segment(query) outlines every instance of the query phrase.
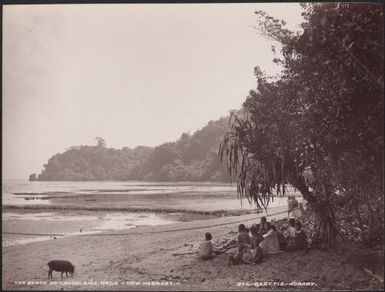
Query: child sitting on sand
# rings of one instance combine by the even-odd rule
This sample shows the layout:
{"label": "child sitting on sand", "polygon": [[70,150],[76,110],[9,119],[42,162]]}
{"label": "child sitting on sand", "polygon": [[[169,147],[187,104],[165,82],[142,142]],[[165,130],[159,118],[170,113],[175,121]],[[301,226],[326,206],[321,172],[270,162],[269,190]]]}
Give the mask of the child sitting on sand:
{"label": "child sitting on sand", "polygon": [[295,223],[295,219],[294,218],[290,218],[292,219],[289,219],[288,223],[289,225],[286,231],[285,232],[285,237],[295,237],[296,233]]}
{"label": "child sitting on sand", "polygon": [[251,240],[251,247],[252,255],[251,262],[258,264],[260,264],[262,261],[262,250],[260,246],[258,245],[263,241],[263,237],[259,234],[258,233],[258,229],[254,226],[250,228],[250,231],[252,235]]}
{"label": "child sitting on sand", "polygon": [[295,249],[295,239],[297,231],[295,225],[295,219],[291,218],[288,223],[289,223],[289,227],[287,229],[284,234],[285,238],[285,249],[292,250],[294,247]]}
{"label": "child sitting on sand", "polygon": [[307,251],[308,244],[306,235],[304,231],[303,229],[302,231],[302,226],[300,222],[298,220],[295,225],[296,227],[296,234],[295,241],[297,249],[301,250],[303,249]]}
{"label": "child sitting on sand", "polygon": [[293,243],[287,246],[286,250],[289,251],[294,251],[303,250],[307,251],[307,245],[308,245],[305,232],[302,229],[301,223],[297,221],[295,224],[296,232],[296,234],[294,238],[293,239]]}
{"label": "child sitting on sand", "polygon": [[260,220],[260,227],[258,231],[259,234],[262,235],[266,233],[268,231],[265,229],[265,225],[267,221],[266,217],[261,217]]}
{"label": "child sitting on sand", "polygon": [[250,241],[251,249],[252,249],[256,246],[257,242],[256,244],[257,241],[261,242],[263,240],[263,236],[258,233],[258,230],[256,226],[252,226],[250,229],[251,235]]}
{"label": "child sitting on sand", "polygon": [[214,250],[213,249],[211,239],[212,241],[212,237],[211,233],[207,232],[206,234],[205,232],[205,239],[201,244],[199,248],[199,257],[205,260],[211,259],[215,257],[216,254]]}
{"label": "child sitting on sand", "polygon": [[238,249],[237,250],[237,254],[234,256],[230,256],[229,260],[229,264],[238,264],[242,262],[243,260],[243,256],[244,252],[249,251],[250,253],[250,237],[248,232],[246,232],[246,228],[244,224],[240,224],[238,227],[238,232],[239,232],[237,240]]}
{"label": "child sitting on sand", "polygon": [[237,240],[238,238],[238,253],[240,254],[240,258],[242,261],[242,257],[243,253],[249,249],[250,249],[250,240],[249,231],[245,226],[244,224],[241,224],[238,226],[238,230],[239,234]]}

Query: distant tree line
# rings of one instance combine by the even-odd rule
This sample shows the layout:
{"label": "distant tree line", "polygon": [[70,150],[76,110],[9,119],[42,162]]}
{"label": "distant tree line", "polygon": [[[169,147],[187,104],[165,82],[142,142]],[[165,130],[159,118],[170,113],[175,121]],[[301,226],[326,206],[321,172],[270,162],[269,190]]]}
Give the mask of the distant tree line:
{"label": "distant tree line", "polygon": [[216,121],[211,121],[203,128],[197,131],[192,136],[188,133],[183,133],[178,141],[160,145],[154,148],[141,146],[131,149],[127,147],[120,149],[107,148],[105,140],[100,137],[96,138],[97,146],[72,146],[63,153],[56,154],[50,158],[40,175],[31,174],[29,180],[50,181],[78,181],[111,180],[121,181],[132,180],[161,181],[229,181],[229,176],[220,163],[217,154],[218,145],[228,125],[228,118],[222,118]]}

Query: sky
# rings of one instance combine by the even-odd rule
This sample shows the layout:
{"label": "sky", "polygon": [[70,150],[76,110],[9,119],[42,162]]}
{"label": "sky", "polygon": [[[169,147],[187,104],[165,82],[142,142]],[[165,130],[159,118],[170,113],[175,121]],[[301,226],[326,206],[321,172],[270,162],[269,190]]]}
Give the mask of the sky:
{"label": "sky", "polygon": [[117,148],[139,146],[154,146],[178,140],[183,132],[193,133],[206,125],[210,121],[225,116],[233,109],[239,109],[251,89],[257,87],[253,71],[256,65],[269,74],[277,74],[281,69],[272,62],[271,41],[265,39],[252,27],[256,25],[255,10],[263,10],[272,16],[286,21],[289,29],[298,30],[302,19],[299,4],[293,3],[261,4],[257,3],[237,4],[134,4],[40,5],[3,5],[3,72],[2,113],[3,179],[27,179],[31,173],[40,173],[44,165],[52,155],[64,152],[68,147],[78,145],[96,145],[95,136],[104,138],[108,147]]}

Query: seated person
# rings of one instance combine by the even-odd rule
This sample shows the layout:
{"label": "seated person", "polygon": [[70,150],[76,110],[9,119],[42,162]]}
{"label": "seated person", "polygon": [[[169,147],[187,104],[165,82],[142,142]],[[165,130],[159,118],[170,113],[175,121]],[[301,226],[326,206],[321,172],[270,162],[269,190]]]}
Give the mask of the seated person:
{"label": "seated person", "polygon": [[237,264],[242,262],[243,260],[243,254],[246,252],[250,252],[250,237],[248,232],[246,232],[246,228],[244,224],[240,224],[238,227],[238,232],[239,232],[237,240],[238,247],[236,256],[230,256],[229,263],[232,264]]}
{"label": "seated person", "polygon": [[272,224],[269,225],[271,225],[271,229],[275,231],[277,233],[278,239],[280,236],[284,236],[283,235],[281,232],[277,231],[276,226]]}
{"label": "seated person", "polygon": [[265,256],[269,254],[277,254],[281,252],[279,248],[279,243],[278,234],[274,227],[272,227],[270,223],[266,221],[265,226],[266,231],[267,229],[267,233],[262,235],[264,239],[260,244],[264,257]]}
{"label": "seated person", "polygon": [[250,229],[251,234],[250,243],[250,248],[253,249],[263,240],[263,236],[258,233],[258,231],[257,227],[252,226]]}
{"label": "seated person", "polygon": [[255,227],[251,227],[251,229],[250,230],[252,235],[251,240],[251,252],[252,252],[250,261],[254,263],[259,264],[262,262],[262,256],[263,258],[261,246],[260,248],[259,244],[263,241],[263,237],[256,231],[259,230]]}
{"label": "seated person", "polygon": [[281,250],[285,250],[287,245],[287,244],[286,240],[284,236],[281,232],[277,232],[279,242],[279,246]]}
{"label": "seated person", "polygon": [[295,243],[298,250],[307,250],[308,244],[306,235],[304,231],[303,229],[302,231],[302,226],[300,222],[298,220],[296,223],[296,230],[297,230],[295,239]]}
{"label": "seated person", "polygon": [[277,235],[279,243],[279,247],[282,251],[283,250],[286,248],[286,240],[284,236],[281,232],[277,231],[275,226],[271,224],[271,228],[278,233],[277,234]]}
{"label": "seated person", "polygon": [[292,244],[288,245],[286,250],[289,251],[294,251],[303,250],[307,251],[308,244],[305,232],[302,229],[301,224],[300,222],[296,222],[295,227],[296,225],[296,236],[295,236]]}
{"label": "seated person", "polygon": [[209,232],[205,233],[205,239],[201,244],[199,248],[199,257],[206,260],[214,258],[216,254],[212,246],[212,241],[211,243],[212,237],[211,233],[207,233]]}
{"label": "seated person", "polygon": [[260,227],[258,231],[258,233],[262,235],[266,233],[268,231],[264,229],[266,228],[265,227],[266,221],[267,223],[266,217],[261,217],[260,220]]}
{"label": "seated person", "polygon": [[284,234],[286,238],[287,237],[295,237],[296,233],[296,229],[295,224],[296,223],[294,218],[290,218],[292,219],[289,219],[288,223],[289,225],[287,229]]}
{"label": "seated person", "polygon": [[295,219],[291,218],[288,223],[289,223],[289,227],[287,229],[284,233],[285,241],[284,248],[289,250],[293,248],[295,244],[294,240],[297,231],[295,225]]}

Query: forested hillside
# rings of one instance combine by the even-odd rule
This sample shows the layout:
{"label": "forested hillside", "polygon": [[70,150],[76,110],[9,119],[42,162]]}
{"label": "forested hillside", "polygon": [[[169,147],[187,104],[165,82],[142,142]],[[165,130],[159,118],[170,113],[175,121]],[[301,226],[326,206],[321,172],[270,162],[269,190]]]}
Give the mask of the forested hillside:
{"label": "forested hillside", "polygon": [[[216,121],[211,121],[204,127],[193,134],[183,133],[178,141],[160,145],[154,148],[141,146],[131,149],[126,147],[119,149],[107,148],[104,140],[98,137],[98,146],[74,146],[59,154],[52,156],[37,179],[41,181],[78,181],[101,180],[117,180],[121,181],[128,180],[167,181],[228,181],[229,177],[224,168],[220,165],[217,154],[218,146],[228,124],[228,118],[222,118]],[[37,176],[31,175],[32,180]]]}
{"label": "forested hillside", "polygon": [[63,153],[56,154],[49,159],[48,163],[44,165],[44,169],[38,177],[39,181],[77,181],[100,180],[128,180],[132,170],[136,165],[142,163],[149,155],[153,150],[152,148],[140,146],[133,149],[125,147],[120,150],[118,149],[108,148],[103,145],[95,146],[75,146],[71,147]]}

